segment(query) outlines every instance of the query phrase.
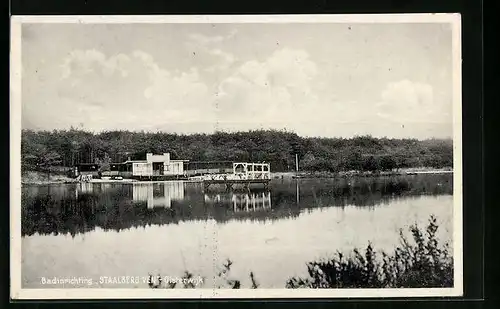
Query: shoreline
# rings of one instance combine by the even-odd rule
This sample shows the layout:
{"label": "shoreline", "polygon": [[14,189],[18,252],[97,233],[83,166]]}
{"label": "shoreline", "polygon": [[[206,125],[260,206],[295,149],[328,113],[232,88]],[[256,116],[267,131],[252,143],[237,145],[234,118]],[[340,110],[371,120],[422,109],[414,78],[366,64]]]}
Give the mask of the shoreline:
{"label": "shoreline", "polygon": [[[297,173],[293,172],[275,172],[271,173],[271,179],[317,179],[340,178],[363,177],[405,176],[424,175],[449,174],[453,174],[453,169],[449,168],[445,169],[437,169],[415,168],[413,169],[406,169],[397,171],[363,172],[357,171],[339,172],[335,173],[331,172],[301,172]],[[31,172],[26,176],[22,176],[21,185],[42,185],[65,184],[92,183],[120,183],[124,184],[139,183],[160,183],[176,181],[181,181],[191,183],[202,182],[202,179],[188,179],[170,180],[148,181],[143,181],[131,179],[116,180],[110,179],[96,179],[86,182],[82,182],[68,177],[56,175],[52,176],[55,178],[49,180],[43,179],[38,175],[35,177],[31,176],[37,173]]]}
{"label": "shoreline", "polygon": [[21,181],[21,185],[37,185],[42,186],[40,185],[69,184],[75,184],[86,183],[90,184],[94,183],[115,184],[115,183],[128,184],[138,183],[143,184],[154,183],[175,182],[179,181],[186,182],[201,182],[201,180],[188,180],[184,179],[180,180],[167,180],[145,181],[141,181],[132,179],[114,180],[110,179],[108,180],[96,179],[92,179],[94,180],[84,182],[75,180],[58,180],[36,181]]}
{"label": "shoreline", "polygon": [[272,179],[283,179],[287,178],[298,179],[326,178],[339,178],[362,177],[372,177],[395,176],[410,176],[426,174],[432,175],[443,174],[451,174],[454,172],[452,168],[442,169],[425,169],[422,168],[418,169],[408,169],[396,171],[379,171],[373,172],[353,171],[331,172],[324,171],[318,172],[307,172],[307,171],[295,173],[295,172],[276,173],[272,173]]}

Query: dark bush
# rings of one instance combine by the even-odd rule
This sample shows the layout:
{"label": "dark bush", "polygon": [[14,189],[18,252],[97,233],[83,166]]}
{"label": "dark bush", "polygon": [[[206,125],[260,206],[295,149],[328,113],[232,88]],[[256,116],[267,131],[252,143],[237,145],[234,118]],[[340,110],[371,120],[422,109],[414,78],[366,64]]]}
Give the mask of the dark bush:
{"label": "dark bush", "polygon": [[363,255],[357,249],[353,249],[353,254],[347,257],[340,253],[334,258],[327,261],[317,262],[311,262],[307,264],[309,277],[303,278],[290,278],[285,286],[289,288],[420,288],[453,287],[453,260],[448,251],[448,243],[440,247],[436,238],[436,232],[438,228],[435,217],[431,216],[427,227],[424,232],[416,225],[411,225],[410,230],[414,243],[410,243],[400,230],[400,238],[401,244],[397,246],[391,255],[381,251],[380,254],[382,258],[377,260],[377,254],[369,243]]}

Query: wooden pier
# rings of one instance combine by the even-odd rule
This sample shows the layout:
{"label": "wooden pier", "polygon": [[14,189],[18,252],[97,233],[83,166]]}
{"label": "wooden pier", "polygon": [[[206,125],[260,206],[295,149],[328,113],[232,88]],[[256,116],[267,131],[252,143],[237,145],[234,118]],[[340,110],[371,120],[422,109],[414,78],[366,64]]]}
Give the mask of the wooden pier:
{"label": "wooden pier", "polygon": [[227,191],[232,190],[234,185],[242,185],[245,189],[249,190],[250,189],[250,185],[255,184],[262,184],[266,190],[267,189],[268,189],[270,181],[272,180],[268,179],[228,179],[224,180],[218,179],[205,179],[207,180],[203,180],[203,185],[205,190],[206,190],[212,185],[225,185]]}

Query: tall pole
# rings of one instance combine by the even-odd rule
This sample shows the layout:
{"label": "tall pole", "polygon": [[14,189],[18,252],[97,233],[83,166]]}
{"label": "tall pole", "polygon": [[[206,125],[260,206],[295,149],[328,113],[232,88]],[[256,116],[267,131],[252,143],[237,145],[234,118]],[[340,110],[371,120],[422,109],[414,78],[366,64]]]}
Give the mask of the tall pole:
{"label": "tall pole", "polygon": [[296,171],[298,174],[299,169],[298,160],[298,154],[296,154],[295,157],[296,161],[295,159],[296,163]]}

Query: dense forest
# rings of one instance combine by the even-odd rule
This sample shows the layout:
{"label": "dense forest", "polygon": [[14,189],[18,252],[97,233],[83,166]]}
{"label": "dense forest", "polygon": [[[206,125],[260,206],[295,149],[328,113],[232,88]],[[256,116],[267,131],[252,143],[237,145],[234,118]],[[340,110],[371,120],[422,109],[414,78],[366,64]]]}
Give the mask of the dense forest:
{"label": "dense forest", "polygon": [[273,130],[258,130],[243,132],[217,132],[213,134],[198,134],[184,135],[160,132],[153,133],[147,132],[113,131],[94,133],[81,130],[64,130],[44,131],[22,130],[22,170],[35,170],[50,167],[69,167],[79,163],[101,163],[104,167],[111,162],[121,162],[129,159],[144,159],[147,152],[158,153],[170,152],[172,159],[182,159],[194,161],[232,161],[269,162],[273,172],[291,171],[295,170],[295,154],[299,159],[299,169],[305,171],[326,171],[333,172],[353,170],[364,171],[390,170],[399,168],[420,167],[431,167],[436,168],[451,167],[453,163],[453,143],[451,139],[430,139],[426,140],[377,138],[369,136],[359,136],[347,139],[343,138],[323,138],[301,137],[292,132]]}

